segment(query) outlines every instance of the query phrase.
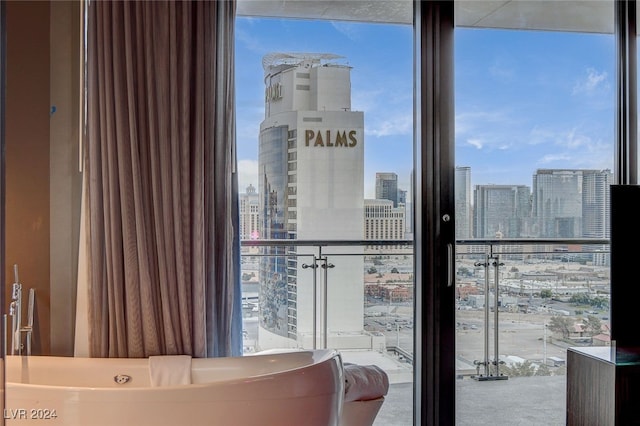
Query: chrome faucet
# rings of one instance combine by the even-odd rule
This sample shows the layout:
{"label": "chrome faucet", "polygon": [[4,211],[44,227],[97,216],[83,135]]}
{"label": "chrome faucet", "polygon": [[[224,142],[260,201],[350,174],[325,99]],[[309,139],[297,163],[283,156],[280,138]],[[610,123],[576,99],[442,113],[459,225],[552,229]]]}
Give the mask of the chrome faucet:
{"label": "chrome faucet", "polygon": [[12,336],[11,355],[22,355],[24,345],[22,342],[22,333],[26,334],[26,349],[27,355],[31,355],[31,341],[33,326],[33,319],[34,301],[35,293],[33,288],[30,289],[29,294],[28,316],[27,325],[22,326],[22,285],[19,280],[18,269],[18,265],[14,263],[14,282],[12,288],[12,301],[9,308],[9,313],[12,318]]}

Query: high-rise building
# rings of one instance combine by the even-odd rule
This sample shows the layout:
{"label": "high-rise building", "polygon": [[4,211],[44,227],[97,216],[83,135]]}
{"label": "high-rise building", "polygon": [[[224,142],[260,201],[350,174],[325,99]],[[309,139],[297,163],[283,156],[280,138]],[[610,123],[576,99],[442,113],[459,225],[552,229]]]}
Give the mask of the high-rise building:
{"label": "high-rise building", "polygon": [[583,237],[588,238],[610,238],[610,186],[613,182],[613,175],[610,170],[583,170],[582,196],[583,204],[582,208],[583,212]]}
{"label": "high-rise building", "polygon": [[510,238],[521,237],[525,231],[527,220],[530,216],[530,188],[523,185],[476,185],[474,193],[474,220],[475,238],[495,238],[499,237]]}
{"label": "high-rise building", "polygon": [[556,169],[538,169],[533,177],[533,214],[538,230],[538,236],[544,238],[573,238],[582,236],[582,170]]}
{"label": "high-rise building", "polygon": [[[368,239],[403,239],[410,238],[411,232],[411,225],[407,222],[409,213],[408,211],[412,206],[407,204],[407,190],[398,188],[398,177],[396,173],[386,173],[376,172],[375,191],[376,200],[365,200],[365,210],[367,209],[367,202],[371,213],[375,212],[379,213],[381,209],[385,209],[387,213],[395,217],[401,214],[403,223],[405,228],[403,232],[394,232],[394,238],[370,238],[366,236],[368,230],[365,230],[365,237]],[[392,203],[376,203],[380,200],[387,200]],[[369,230],[370,235],[383,235]],[[367,211],[365,211],[365,222],[367,221]],[[393,209],[393,213],[389,210],[389,206]],[[381,216],[376,216],[378,221]]]}
{"label": "high-rise building", "polygon": [[609,223],[609,186],[612,182],[613,176],[609,170],[567,169],[538,169],[533,177],[533,217],[538,227],[540,237],[561,238],[573,238],[578,237],[601,238],[608,237]]}
{"label": "high-rise building", "polygon": [[239,193],[239,216],[240,236],[241,240],[255,239],[259,239],[259,197],[254,186],[250,184],[246,189],[246,193]]}
{"label": "high-rise building", "polygon": [[401,204],[406,205],[407,203],[407,191],[402,189],[398,189],[397,194],[397,200],[399,206]]}
{"label": "high-rise building", "polygon": [[[351,67],[339,63],[340,56],[329,54],[296,54],[274,53],[263,57],[265,89],[265,118],[260,126],[259,149],[259,186],[261,219],[260,236],[266,239],[335,240],[364,240],[364,113],[351,110],[350,76]],[[317,260],[317,247],[264,247],[260,268],[260,285],[259,346],[264,349],[275,347],[313,347],[313,330],[323,334],[321,325],[326,324],[328,347],[358,346],[356,336],[363,334],[364,263],[362,256],[330,256],[333,290],[327,292],[327,314],[323,322],[315,315],[314,302],[321,303],[322,299],[315,290],[313,273],[322,273],[322,268],[312,269],[304,266]],[[350,247],[340,247],[341,253],[349,253]]]}
{"label": "high-rise building", "polygon": [[391,173],[379,172],[376,173],[375,194],[375,199],[384,199],[393,201],[393,206],[396,207],[398,206],[398,177],[396,173]]}
{"label": "high-rise building", "polygon": [[455,239],[468,239],[473,237],[473,229],[472,225],[473,221],[472,200],[471,179],[471,167],[456,167],[455,170],[455,231]]}

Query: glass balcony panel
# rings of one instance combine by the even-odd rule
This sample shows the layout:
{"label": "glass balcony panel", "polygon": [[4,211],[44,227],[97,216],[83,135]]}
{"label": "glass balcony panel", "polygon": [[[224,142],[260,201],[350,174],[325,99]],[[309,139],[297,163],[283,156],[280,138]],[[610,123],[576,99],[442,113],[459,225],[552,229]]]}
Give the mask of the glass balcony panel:
{"label": "glass balcony panel", "polygon": [[[495,405],[509,403],[516,413],[519,405],[523,406],[522,413],[529,413],[530,400],[505,396],[505,392],[511,392],[515,395],[533,392],[530,397],[545,405],[548,424],[560,424],[564,422],[567,348],[579,346],[610,346],[609,311],[610,282],[608,246],[604,240],[591,243],[568,241],[555,244],[524,240],[489,244],[478,239],[474,245],[461,243],[457,247],[456,314],[456,353],[458,402],[456,412],[456,422],[460,424],[477,424],[478,411],[469,408],[480,404],[482,410],[488,410]],[[502,381],[499,385],[490,388],[481,382]],[[546,391],[540,392],[541,385]]]}
{"label": "glass balcony panel", "polygon": [[[532,398],[545,404],[548,424],[560,424],[563,418],[567,347],[608,345],[609,254],[607,240],[516,240],[500,242],[483,240],[460,241],[456,249],[456,306],[458,311],[456,328],[457,346],[456,354],[457,422],[470,425],[477,420],[477,403],[483,410],[496,404],[529,405]],[[297,270],[304,275],[299,282],[316,282],[316,295],[291,289],[288,293],[287,333],[301,344],[332,347],[341,351],[345,362],[377,365],[387,371],[392,385],[375,424],[412,425],[413,338],[414,270],[412,245],[387,242],[383,245],[370,241],[343,242],[338,246],[326,241],[321,244],[288,248],[287,263],[308,266]],[[245,348],[248,352],[261,351],[259,330],[262,312],[251,305],[245,309]],[[243,243],[243,277],[251,277],[257,266],[255,241]],[[315,339],[308,336],[309,326],[295,327],[293,319],[302,317],[300,312],[315,313]],[[360,322],[354,329],[347,330],[345,308],[357,312]],[[256,300],[254,283],[243,284],[244,301]],[[493,376],[505,377],[489,393],[484,379]],[[346,281],[340,269],[359,277]],[[360,294],[349,291],[349,287],[357,287]],[[497,349],[499,365],[493,364]],[[296,279],[289,281],[289,287],[296,286]],[[522,393],[535,392],[524,399]],[[262,296],[269,300],[277,296]]]}
{"label": "glass balcony panel", "polygon": [[[294,241],[278,242],[276,246],[268,246],[269,241],[243,241],[242,256],[244,339],[244,354],[252,354],[263,350],[280,348],[281,339],[273,339],[278,330],[297,343],[289,348],[303,349],[328,347],[341,351],[344,362],[362,365],[376,365],[388,373],[391,388],[376,421],[386,425],[392,417],[395,424],[412,425],[413,366],[414,294],[413,246],[405,240],[396,242],[356,241],[341,241],[339,245],[331,245],[332,241],[324,241],[317,245]],[[285,295],[277,279],[261,280],[271,284],[259,286],[260,276],[277,264],[286,264],[289,270],[297,264],[296,272],[288,274]],[[284,252],[285,243],[287,255],[269,255]],[[279,322],[286,325],[273,328]]]}

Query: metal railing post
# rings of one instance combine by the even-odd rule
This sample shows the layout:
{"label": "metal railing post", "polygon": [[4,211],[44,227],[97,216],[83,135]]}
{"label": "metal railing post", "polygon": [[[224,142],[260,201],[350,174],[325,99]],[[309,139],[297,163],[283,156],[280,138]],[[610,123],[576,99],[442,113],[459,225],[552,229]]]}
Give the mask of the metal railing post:
{"label": "metal railing post", "polygon": [[499,356],[499,311],[498,307],[499,303],[499,267],[505,265],[499,261],[499,255],[493,255],[494,277],[494,284],[495,282],[494,291],[494,353],[495,377],[497,379],[506,378],[506,376],[501,376],[499,370],[500,361]]}
{"label": "metal railing post", "polygon": [[[499,368],[500,363],[499,356],[499,314],[498,310],[499,300],[499,266],[505,265],[499,261],[499,255],[493,255],[493,246],[490,246],[489,253],[485,257],[485,262],[475,262],[473,266],[483,266],[485,271],[484,290],[485,294],[484,301],[484,361],[474,361],[477,371],[477,375],[476,379],[480,381],[493,380],[505,380],[508,376],[500,375]],[[489,347],[490,301],[489,266],[494,266],[494,359],[490,362],[489,355]],[[491,374],[490,367],[492,363],[495,367],[495,375]],[[480,366],[484,366],[484,375],[479,374]]]}
{"label": "metal railing post", "polygon": [[330,263],[329,263],[326,255],[322,256],[322,246],[319,249],[319,260],[323,263],[320,265],[323,270],[323,283],[322,290],[323,294],[322,319],[323,345],[323,349],[327,349],[328,345],[328,278],[328,269],[336,267]]}
{"label": "metal railing post", "polygon": [[479,367],[484,365],[484,377],[489,377],[489,355],[488,351],[489,345],[489,278],[488,269],[490,256],[485,254],[485,262],[475,262],[473,266],[482,266],[484,269],[485,280],[484,278],[484,294],[485,292],[484,305],[484,357],[483,361],[473,361],[477,368],[479,374]]}
{"label": "metal railing post", "polygon": [[317,349],[317,321],[318,323],[317,314],[317,285],[316,270],[318,266],[317,261],[318,259],[314,254],[313,259],[313,263],[309,264],[304,263],[300,266],[304,269],[310,268],[313,270],[312,279],[312,313],[313,319],[312,324],[312,328],[313,350]]}

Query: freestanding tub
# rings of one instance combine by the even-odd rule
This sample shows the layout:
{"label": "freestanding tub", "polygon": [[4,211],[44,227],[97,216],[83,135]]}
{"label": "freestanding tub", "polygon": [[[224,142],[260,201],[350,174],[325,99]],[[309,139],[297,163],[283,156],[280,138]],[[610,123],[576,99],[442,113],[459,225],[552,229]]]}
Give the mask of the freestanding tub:
{"label": "freestanding tub", "polygon": [[150,386],[149,359],[56,357],[50,356],[7,356],[4,418],[7,425],[25,425],[29,424],[77,426],[212,425],[229,426],[252,425],[315,425],[322,426],[339,425],[342,409],[344,389],[343,368],[339,353],[333,350],[314,350],[297,352],[226,358],[192,358],[191,363],[191,384],[162,386]]}

